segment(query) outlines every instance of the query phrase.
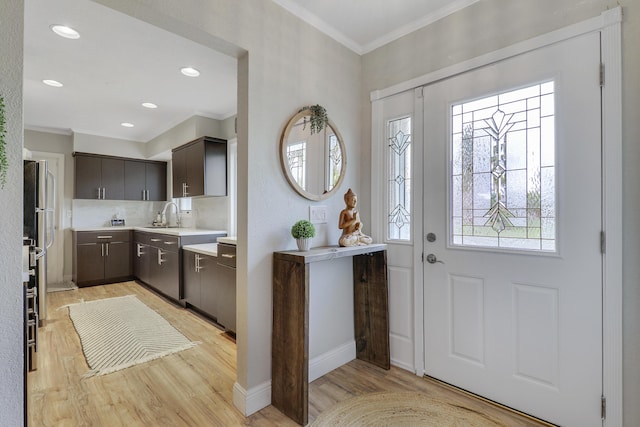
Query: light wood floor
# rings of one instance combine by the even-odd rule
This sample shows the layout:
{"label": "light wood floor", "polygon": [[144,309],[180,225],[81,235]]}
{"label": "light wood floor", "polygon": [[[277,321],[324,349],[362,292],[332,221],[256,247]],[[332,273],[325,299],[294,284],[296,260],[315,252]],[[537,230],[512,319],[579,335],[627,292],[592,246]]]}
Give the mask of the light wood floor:
{"label": "light wood floor", "polygon": [[[48,294],[48,323],[41,328],[39,337],[38,370],[28,374],[28,415],[30,427],[127,426],[215,427],[220,426],[297,426],[292,421],[270,406],[247,418],[243,417],[232,404],[232,390],[236,375],[236,343],[212,324],[192,313],[172,304],[134,282],[127,282]],[[82,375],[88,370],[76,332],[63,306],[78,302],[119,296],[133,294],[160,314],[190,339],[201,343],[191,349],[107,375],[82,379]],[[320,413],[338,402],[353,396],[378,391],[415,391],[438,397],[489,415],[510,427],[544,425],[499,409],[494,406],[396,368],[386,371],[355,360],[311,383],[309,389],[309,422],[313,421]]]}

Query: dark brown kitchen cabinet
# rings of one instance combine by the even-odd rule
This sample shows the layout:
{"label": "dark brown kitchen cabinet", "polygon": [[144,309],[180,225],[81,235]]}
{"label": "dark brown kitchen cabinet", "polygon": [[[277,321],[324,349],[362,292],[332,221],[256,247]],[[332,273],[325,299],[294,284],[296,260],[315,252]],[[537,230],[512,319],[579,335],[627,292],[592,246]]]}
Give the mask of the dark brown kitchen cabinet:
{"label": "dark brown kitchen cabinet", "polygon": [[74,153],[75,161],[75,198],[80,199],[165,201],[167,194],[167,163],[163,162],[134,159],[85,153]]}
{"label": "dark brown kitchen cabinet", "polygon": [[191,291],[184,288],[183,256],[182,245],[205,243],[215,243],[218,238],[226,234],[209,234],[178,236],[161,233],[140,231],[136,230],[134,234],[133,272],[136,278],[148,286],[178,302],[185,299],[185,294]]}
{"label": "dark brown kitchen cabinet", "polygon": [[213,319],[217,319],[219,302],[217,287],[215,286],[218,267],[216,261],[216,257],[202,254],[187,250],[184,250],[183,261],[184,295],[184,299],[189,305],[198,309]]}
{"label": "dark brown kitchen cabinet", "polygon": [[145,283],[149,282],[150,274],[151,254],[151,248],[148,244],[148,233],[143,233],[135,231],[134,233],[133,260],[133,272],[134,276]]}
{"label": "dark brown kitchen cabinet", "polygon": [[[215,320],[228,331],[235,333],[236,301],[235,276],[235,246],[218,244],[218,256],[205,255],[189,250],[183,250],[183,266],[184,292],[183,297],[186,303]],[[232,254],[233,260],[233,267],[228,261],[229,257],[221,258],[222,254]],[[219,249],[224,245],[233,248],[225,252]]]}
{"label": "dark brown kitchen cabinet", "polygon": [[132,272],[130,231],[126,230],[109,231],[102,232],[89,232],[75,231],[73,237],[73,280],[78,287],[117,282],[130,279]]}
{"label": "dark brown kitchen cabinet", "polygon": [[[226,330],[235,333],[236,329],[236,246],[228,244],[218,243],[218,250],[216,281],[218,301],[218,313],[217,318],[219,323],[224,326]],[[205,287],[203,284],[203,294]]]}
{"label": "dark brown kitchen cabinet", "polygon": [[194,251],[183,250],[183,299],[190,305],[197,307],[201,307],[201,288],[200,281],[201,271],[198,267],[199,264],[203,255],[193,252]]}
{"label": "dark brown kitchen cabinet", "polygon": [[124,196],[125,183],[124,176],[124,160],[120,158],[107,157],[89,154],[74,153],[75,159],[75,198],[82,199],[123,200]]}
{"label": "dark brown kitchen cabinet", "polygon": [[181,300],[181,291],[179,247],[180,238],[175,236],[170,236],[162,234],[151,234],[149,238],[149,250],[150,254],[149,261],[149,284],[158,291],[175,300]]}
{"label": "dark brown kitchen cabinet", "polygon": [[172,150],[172,171],[173,197],[222,196],[227,196],[227,147],[226,140],[204,136]]}
{"label": "dark brown kitchen cabinet", "polygon": [[125,200],[166,201],[166,162],[155,162],[136,160],[125,160],[124,164]]}

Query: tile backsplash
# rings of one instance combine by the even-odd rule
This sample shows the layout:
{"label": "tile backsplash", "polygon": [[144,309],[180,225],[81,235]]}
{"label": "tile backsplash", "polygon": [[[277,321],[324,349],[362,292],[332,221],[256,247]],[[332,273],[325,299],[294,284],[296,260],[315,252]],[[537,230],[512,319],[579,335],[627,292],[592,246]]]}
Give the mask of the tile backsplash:
{"label": "tile backsplash", "polygon": [[[72,209],[71,228],[100,227],[111,226],[111,219],[125,219],[125,226],[150,226],[156,218],[158,211],[161,211],[167,202],[118,201],[112,200],[94,200],[72,199]],[[217,230],[226,230],[228,226],[228,197],[206,197],[192,199],[191,209],[182,211],[181,216],[184,227],[192,227]],[[167,222],[174,224],[175,209],[172,205],[167,211]]]}
{"label": "tile backsplash", "polygon": [[161,211],[166,202],[117,201],[113,200],[94,200],[72,199],[72,219],[71,223],[74,228],[111,226],[110,220],[115,218],[124,219],[127,226],[149,226],[155,219],[158,211]]}

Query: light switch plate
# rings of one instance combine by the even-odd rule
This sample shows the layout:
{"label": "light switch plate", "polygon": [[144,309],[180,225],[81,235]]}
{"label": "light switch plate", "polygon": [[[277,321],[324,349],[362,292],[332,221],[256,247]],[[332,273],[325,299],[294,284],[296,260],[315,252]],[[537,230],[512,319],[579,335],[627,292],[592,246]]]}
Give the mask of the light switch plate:
{"label": "light switch plate", "polygon": [[327,210],[326,206],[310,206],[309,211],[309,220],[313,223],[322,224],[327,222]]}

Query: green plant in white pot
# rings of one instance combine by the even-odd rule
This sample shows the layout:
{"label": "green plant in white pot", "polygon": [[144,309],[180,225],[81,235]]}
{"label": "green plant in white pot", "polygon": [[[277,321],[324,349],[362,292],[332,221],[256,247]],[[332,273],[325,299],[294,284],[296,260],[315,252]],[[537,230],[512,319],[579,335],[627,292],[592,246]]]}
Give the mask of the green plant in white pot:
{"label": "green plant in white pot", "polygon": [[306,220],[299,220],[292,226],[291,230],[291,234],[296,240],[298,247],[299,251],[305,251],[309,250],[310,246],[310,242],[313,237],[315,237],[316,232],[315,227],[310,221]]}

